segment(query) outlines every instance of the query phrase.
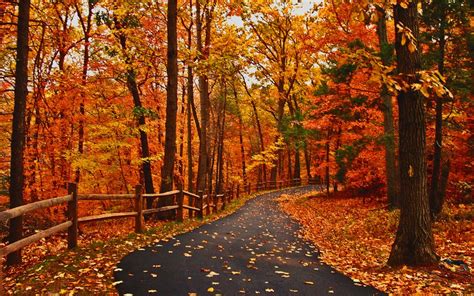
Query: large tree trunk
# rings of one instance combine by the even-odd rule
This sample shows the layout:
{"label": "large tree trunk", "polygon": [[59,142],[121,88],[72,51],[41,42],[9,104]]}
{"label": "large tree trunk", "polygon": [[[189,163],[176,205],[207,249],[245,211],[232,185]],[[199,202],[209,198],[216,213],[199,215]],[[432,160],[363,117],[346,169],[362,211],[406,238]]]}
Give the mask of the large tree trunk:
{"label": "large tree trunk", "polygon": [[[25,114],[28,91],[28,43],[30,0],[20,0],[19,5],[16,59],[15,79],[14,102],[14,107],[12,125],[11,153],[10,170],[10,185],[9,189],[10,203],[10,208],[17,207],[23,205],[24,167],[24,163],[23,159],[24,155],[25,131]],[[23,224],[23,217],[19,216],[10,220],[10,224],[8,240],[10,244],[22,238]],[[21,251],[17,251],[7,255],[7,264],[10,265],[21,263]]]}
{"label": "large tree trunk", "polygon": [[[161,193],[173,190],[174,168],[176,149],[176,131],[177,109],[178,74],[177,53],[177,0],[168,0],[167,25],[167,38],[168,42],[167,57],[167,96],[166,119],[165,130],[166,128],[165,141],[164,161],[161,172]],[[169,205],[172,201],[172,197],[159,200],[159,206],[164,206]]]}
{"label": "large tree trunk", "polygon": [[[435,117],[435,138],[434,145],[433,168],[429,198],[430,202],[430,207],[431,217],[434,221],[438,217],[442,210],[445,192],[440,190],[441,189],[440,184],[444,180],[440,180],[442,155],[442,142],[443,134],[442,136],[443,114],[443,98],[441,97],[436,98]],[[441,20],[439,26],[439,34],[438,41],[439,47],[438,70],[442,76],[444,73],[444,61],[446,40],[445,39],[446,13],[442,13]]]}
{"label": "large tree trunk", "polygon": [[[207,183],[206,178],[208,171],[208,137],[207,133],[209,124],[209,83],[207,75],[204,71],[199,74],[200,102],[200,115],[201,119],[200,134],[199,157],[197,183],[197,189],[200,191],[205,191]],[[196,32],[197,36],[196,38],[199,61],[204,61],[208,58],[210,41],[210,36],[211,16],[209,11],[205,10],[206,29],[205,44],[202,43],[202,32],[203,34],[201,16],[201,5],[200,1],[196,1]]]}
{"label": "large tree trunk", "polygon": [[[139,90],[136,79],[136,74],[133,68],[132,63],[130,59],[127,54],[127,47],[126,43],[127,39],[125,35],[121,34],[119,37],[119,39],[121,46],[126,58],[126,63],[128,67],[126,74],[127,83],[127,87],[131,94],[133,99],[134,107],[138,112],[138,127],[144,127],[146,123],[145,117],[143,113],[143,107],[141,102]],[[144,130],[140,128],[139,130],[140,138],[141,156],[143,160],[142,165],[142,170],[145,186],[145,193],[154,193],[154,190],[152,174],[150,158],[150,154],[147,134]],[[148,198],[146,202],[147,204],[147,208],[151,208],[153,203],[153,199]],[[117,26],[120,27],[120,23],[116,23]]]}
{"label": "large tree trunk", "polygon": [[[187,94],[188,98],[187,103],[187,113],[186,111],[187,119],[187,173],[188,191],[193,193],[194,189],[193,182],[194,176],[193,172],[192,141],[192,119],[191,117],[192,107],[194,103],[194,82],[193,69],[190,63],[187,67]],[[188,30],[188,36],[187,43],[188,49],[191,53],[192,45],[193,9],[192,0],[189,0],[189,9],[191,21]],[[188,62],[191,63],[191,55]]]}
{"label": "large tree trunk", "polygon": [[[392,97],[388,91],[387,87],[383,86],[381,90],[381,95],[382,103],[381,105],[384,117],[384,133],[385,155],[386,180],[387,184],[387,190],[388,204],[390,208],[398,207],[398,203],[399,189],[396,170],[395,136],[394,131]],[[386,12],[384,8],[377,6],[378,19],[377,26],[377,32],[382,61],[384,65],[388,66],[392,55],[388,41],[386,23]]]}
{"label": "large tree trunk", "polygon": [[[436,254],[431,227],[427,183],[427,168],[425,156],[425,113],[423,99],[418,92],[409,89],[400,91],[398,96],[399,116],[399,131],[401,194],[401,201],[400,205],[401,211],[398,229],[388,262],[392,266],[409,265],[413,266],[420,265],[428,265],[437,262],[438,258]],[[402,34],[397,27],[396,32],[396,47],[398,72],[406,77],[413,77],[420,69],[420,55],[418,50],[410,52],[407,44],[401,45]],[[408,3],[408,8],[404,9],[398,3],[394,8],[394,17],[396,25],[402,25],[411,30],[415,38],[419,37],[417,15],[417,1]],[[407,78],[409,84],[416,81],[412,78]]]}
{"label": "large tree trunk", "polygon": [[[149,146],[147,133],[144,130],[140,129],[139,134],[140,132],[141,156],[143,160],[142,169],[145,186],[145,193],[154,193],[154,189],[152,175]],[[127,74],[127,86],[132,95],[134,103],[134,107],[141,111],[138,117],[138,125],[142,127],[146,125],[146,121],[144,116],[141,110],[143,108],[141,102],[137,83],[136,82],[135,73],[133,70],[129,70]],[[147,206],[148,208],[152,207],[152,199],[147,199]]]}

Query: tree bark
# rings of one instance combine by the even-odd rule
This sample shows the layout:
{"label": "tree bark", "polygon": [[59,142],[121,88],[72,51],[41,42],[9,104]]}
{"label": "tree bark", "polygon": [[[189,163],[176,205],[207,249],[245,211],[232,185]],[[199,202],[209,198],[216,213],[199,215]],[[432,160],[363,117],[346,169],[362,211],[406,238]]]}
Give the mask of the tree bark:
{"label": "tree bark", "polygon": [[[164,161],[161,170],[161,181],[160,192],[167,192],[173,189],[174,169],[177,147],[176,142],[177,109],[178,75],[177,52],[177,0],[168,0],[167,21],[167,39],[168,43],[167,52],[167,100],[166,111],[165,134],[165,138]],[[172,205],[174,196],[158,199],[158,207]],[[172,211],[164,212],[159,215],[161,219],[173,219],[176,213]]]}
{"label": "tree bark", "polygon": [[305,139],[304,148],[304,153],[305,163],[307,175],[308,180],[312,178],[311,171],[311,156],[309,153],[307,145],[307,141]]}
{"label": "tree bark", "polygon": [[[220,111],[220,116],[218,116],[218,138],[217,169],[215,192],[217,194],[222,193],[223,188],[222,184],[224,180],[223,168],[224,164],[223,154],[224,150],[225,125],[226,114],[227,94],[226,83],[227,82],[223,81],[224,100],[221,112]],[[221,120],[219,117],[223,118]]]}
{"label": "tree bark", "polygon": [[[161,192],[171,191],[173,187],[174,172],[174,168],[176,152],[176,131],[177,109],[178,74],[177,53],[177,0],[168,0],[167,25],[167,38],[168,42],[167,55],[167,96],[166,119],[165,128],[166,132],[165,137],[165,142],[164,161],[161,172]],[[169,205],[172,200],[160,199],[161,206]]]}
{"label": "tree bark", "polygon": [[[260,152],[263,153],[265,150],[265,146],[264,142],[263,133],[255,102],[252,99],[251,103],[254,113],[258,131],[259,137],[260,148]],[[260,181],[266,182],[267,178],[266,164],[265,163],[261,165],[261,170],[263,174],[263,179]]]}
{"label": "tree bark", "polygon": [[[142,169],[144,180],[146,193],[154,193],[154,189],[152,175],[151,167],[150,154],[148,140],[148,136],[146,132],[141,129],[139,130],[140,135],[141,157],[143,158]],[[127,72],[127,86],[132,95],[134,103],[135,108],[138,108],[140,113],[138,117],[138,123],[139,127],[145,126],[146,124],[145,116],[142,112],[142,105],[139,93],[138,86],[136,82],[135,73],[132,69]],[[147,207],[150,208],[152,207],[152,199],[147,199]]]}
{"label": "tree bark", "polygon": [[[431,226],[427,182],[427,168],[425,156],[425,113],[423,100],[419,92],[411,89],[404,89],[398,94],[399,118],[400,175],[401,185],[400,221],[395,239],[388,262],[392,266],[409,265],[413,266],[434,264],[438,261],[438,257],[435,253],[435,249]],[[410,52],[407,44],[401,46],[402,33],[397,27],[396,32],[396,42],[397,66],[398,71],[410,84],[416,81],[414,77],[420,69],[420,55],[418,50]],[[398,4],[394,6],[394,12],[395,24],[404,26],[412,32],[415,38],[419,37],[417,15],[417,1],[408,3],[408,8],[404,9]]]}
{"label": "tree bark", "polygon": [[[209,84],[207,74],[203,70],[199,75],[200,101],[200,113],[201,121],[198,169],[197,184],[198,190],[205,191],[207,186],[206,178],[208,171],[208,136],[207,134],[209,122]],[[208,58],[210,41],[210,36],[211,16],[207,9],[205,12],[206,28],[205,43],[203,47],[202,34],[203,33],[201,17],[201,5],[200,1],[196,1],[196,35],[197,33],[196,41],[199,61],[204,61]]]}
{"label": "tree bark", "polygon": [[[186,111],[187,119],[187,166],[188,168],[187,173],[188,191],[193,193],[194,189],[193,182],[194,178],[193,169],[192,144],[192,123],[191,110],[194,103],[194,81],[193,68],[190,63],[187,68],[187,94],[188,98],[187,103],[187,113]],[[192,39],[193,17],[193,7],[192,0],[189,0],[189,10],[191,21],[188,30],[188,45],[188,49],[191,53],[192,47]],[[190,56],[188,62],[191,63],[191,58]]]}
{"label": "tree bark", "polygon": [[[28,45],[29,41],[28,34],[29,34],[30,4],[30,0],[20,0],[19,4],[16,58],[14,99],[14,107],[12,125],[11,156],[10,165],[10,185],[9,189],[10,203],[10,208],[17,207],[23,205],[24,167],[25,119],[26,104],[28,92]],[[9,234],[8,239],[10,244],[23,238],[23,217],[19,216],[10,220]],[[7,257],[7,265],[12,265],[21,263],[21,250],[10,253]]]}
{"label": "tree bark", "polygon": [[[435,113],[435,138],[434,145],[433,168],[429,198],[430,202],[430,211],[432,220],[435,220],[441,212],[444,201],[445,192],[440,190],[440,181],[442,156],[442,141],[443,137],[442,133],[443,119],[443,98],[437,96],[436,100]],[[444,61],[446,40],[445,39],[446,15],[444,11],[441,15],[441,20],[439,26],[439,32],[438,43],[439,47],[438,70],[442,76],[444,73]]]}
{"label": "tree bark", "polygon": [[[125,62],[128,68],[126,74],[126,78],[127,86],[132,96],[134,104],[134,108],[138,111],[137,119],[139,128],[140,139],[141,155],[143,161],[142,166],[142,170],[145,186],[145,193],[154,193],[154,189],[151,166],[150,155],[148,140],[148,136],[146,132],[139,127],[141,127],[146,125],[145,115],[143,113],[143,107],[141,102],[139,90],[136,79],[136,74],[133,68],[132,62],[127,53],[127,45],[126,43],[127,39],[124,34],[120,34],[119,39],[122,49],[126,58]],[[153,203],[153,199],[149,198],[147,200],[147,208],[151,208]],[[116,26],[120,28],[121,27],[120,23],[116,22]]]}
{"label": "tree bark", "polygon": [[[387,87],[383,86],[380,94],[382,101],[381,107],[384,117],[384,133],[385,155],[386,180],[387,184],[387,195],[389,208],[393,208],[398,207],[399,201],[398,203],[399,189],[396,168],[395,139],[392,99],[392,97],[388,91]],[[377,33],[381,55],[382,63],[387,66],[390,64],[390,59],[392,55],[389,51],[389,45],[387,36],[386,17],[386,12],[384,8],[377,6],[378,19],[377,26]]]}
{"label": "tree bark", "polygon": [[243,123],[242,114],[240,110],[237,91],[234,83],[233,86],[233,91],[237,106],[238,111],[239,129],[239,140],[241,156],[241,164],[242,172],[243,184],[247,184],[246,164],[245,159],[245,149],[243,139]]}

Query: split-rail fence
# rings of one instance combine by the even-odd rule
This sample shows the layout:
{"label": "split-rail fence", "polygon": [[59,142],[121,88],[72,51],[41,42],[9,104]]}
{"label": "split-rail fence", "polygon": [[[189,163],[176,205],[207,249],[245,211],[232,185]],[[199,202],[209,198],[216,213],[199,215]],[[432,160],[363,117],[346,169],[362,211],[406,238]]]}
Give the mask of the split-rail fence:
{"label": "split-rail fence", "polygon": [[[0,224],[7,223],[10,219],[21,216],[30,212],[67,203],[66,221],[57,225],[10,243],[0,249],[0,258],[42,239],[67,230],[68,249],[78,247],[78,228],[80,224],[112,219],[127,218],[135,218],[135,232],[140,233],[144,231],[144,217],[148,215],[162,212],[173,211],[176,221],[182,222],[184,218],[184,210],[188,211],[188,217],[196,216],[201,219],[206,215],[225,209],[226,205],[234,199],[239,198],[241,194],[249,194],[265,190],[279,189],[303,185],[301,179],[294,179],[285,181],[271,181],[254,184],[247,183],[241,188],[239,184],[230,188],[219,194],[203,194],[203,192],[193,193],[181,189],[162,193],[142,194],[142,185],[136,185],[134,194],[79,194],[75,183],[68,183],[68,195],[39,201],[27,204],[0,212]],[[107,200],[133,200],[134,207],[132,211],[126,212],[107,213],[93,216],[78,217],[79,201],[105,201]],[[143,205],[145,200],[150,198],[155,200],[166,197],[173,200],[171,205],[144,209]],[[317,179],[310,178],[305,183],[309,185],[317,185]]]}

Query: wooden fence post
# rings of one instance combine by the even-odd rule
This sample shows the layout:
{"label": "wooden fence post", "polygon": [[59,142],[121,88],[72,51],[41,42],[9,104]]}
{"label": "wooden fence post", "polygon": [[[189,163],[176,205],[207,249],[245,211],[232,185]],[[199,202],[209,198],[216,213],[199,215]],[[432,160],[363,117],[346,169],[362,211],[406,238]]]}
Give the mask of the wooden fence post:
{"label": "wooden fence post", "polygon": [[72,200],[68,202],[68,207],[67,211],[68,215],[68,220],[72,222],[72,225],[68,229],[68,248],[71,249],[77,247],[78,243],[78,205],[77,184],[75,183],[68,183],[68,194],[72,195]]}
{"label": "wooden fence post", "polygon": [[135,233],[139,233],[143,232],[143,208],[142,189],[142,185],[140,184],[135,186],[135,210],[137,214],[135,218]]}
{"label": "wooden fence post", "polygon": [[177,210],[177,221],[179,222],[183,222],[183,208],[184,196],[183,189],[182,185],[180,185],[179,194],[178,192],[177,200],[178,206],[179,206]]}
{"label": "wooden fence post", "polygon": [[[197,215],[199,219],[203,219],[204,213],[204,202],[203,191],[198,191],[199,199],[199,208],[200,210]],[[209,205],[208,206],[209,208]]]}

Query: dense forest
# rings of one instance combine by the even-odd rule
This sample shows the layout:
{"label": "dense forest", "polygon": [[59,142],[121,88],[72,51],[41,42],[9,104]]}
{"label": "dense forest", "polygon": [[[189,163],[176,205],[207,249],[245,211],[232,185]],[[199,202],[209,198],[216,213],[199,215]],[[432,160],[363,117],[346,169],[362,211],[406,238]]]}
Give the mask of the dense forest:
{"label": "dense forest", "polygon": [[[61,1],[8,0],[0,2],[0,203],[5,209],[66,194],[68,181],[77,183],[79,193],[133,193],[136,184],[141,184],[148,194],[183,188],[191,192],[219,193],[239,185],[297,179],[313,179],[328,196],[340,192],[360,198],[375,197],[391,209],[401,208],[400,224],[388,263],[392,265],[421,265],[438,261],[430,224],[440,217],[445,201],[472,203],[474,153],[473,56],[474,46],[472,9],[468,0],[417,1],[413,0],[235,1],[202,0],[156,1],[65,0]],[[22,219],[18,217],[10,221],[10,243],[21,238]],[[48,212],[41,218],[57,220],[57,212]],[[18,254],[10,254],[11,263],[19,260]],[[160,205],[170,204],[170,200],[160,198]],[[172,218],[172,213],[161,218]]]}

